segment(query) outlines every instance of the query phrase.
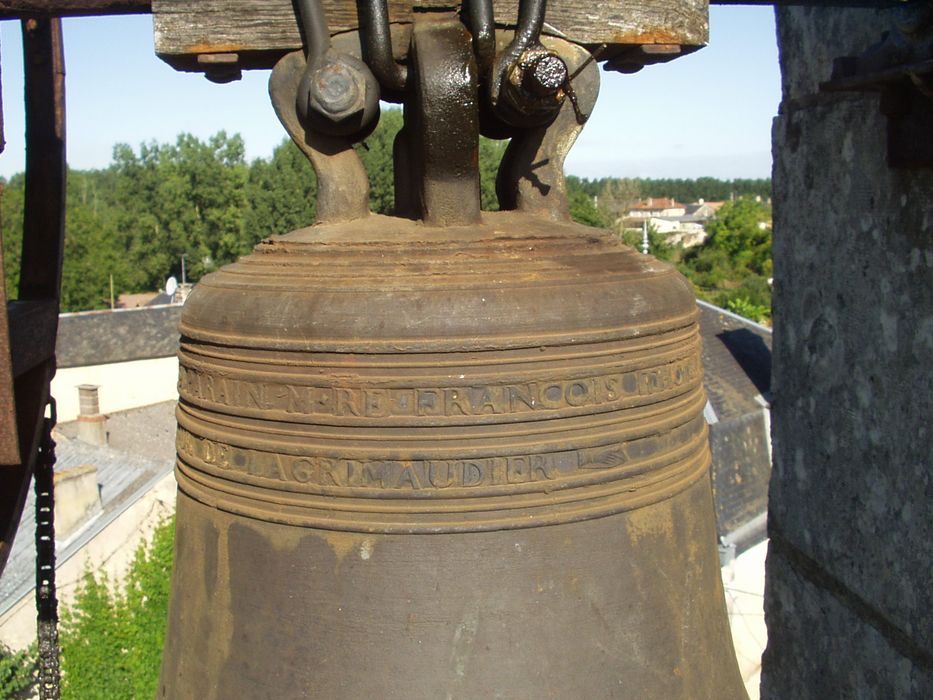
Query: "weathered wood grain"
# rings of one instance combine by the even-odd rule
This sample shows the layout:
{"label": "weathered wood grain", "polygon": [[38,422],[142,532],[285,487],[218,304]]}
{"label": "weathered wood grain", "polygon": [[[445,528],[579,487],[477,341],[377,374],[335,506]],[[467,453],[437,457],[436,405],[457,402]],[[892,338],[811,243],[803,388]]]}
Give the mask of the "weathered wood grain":
{"label": "weathered wood grain", "polygon": [[[225,53],[238,55],[244,68],[270,68],[282,54],[302,47],[302,43],[293,3],[289,0],[152,0],[156,53],[172,65],[183,70],[197,70],[196,55]],[[708,38],[708,0],[609,0],[602,2],[587,0],[550,0],[547,11],[547,32],[589,46],[604,44],[614,47],[637,44],[675,44],[695,47],[705,44]],[[358,27],[356,3],[351,0],[323,0],[331,32],[336,33],[354,30]],[[405,24],[411,21],[412,7],[436,9],[457,9],[461,3],[448,0],[388,0],[391,22]],[[505,27],[514,26],[519,0],[496,0],[494,5],[497,24]]]}

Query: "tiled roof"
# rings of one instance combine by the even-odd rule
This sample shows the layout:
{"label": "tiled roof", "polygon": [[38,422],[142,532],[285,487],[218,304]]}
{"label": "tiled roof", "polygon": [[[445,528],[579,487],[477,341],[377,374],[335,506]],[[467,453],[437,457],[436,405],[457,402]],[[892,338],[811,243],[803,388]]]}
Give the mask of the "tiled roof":
{"label": "tiled roof", "polygon": [[648,198],[637,203],[631,206],[629,210],[657,210],[677,208],[684,208],[685,205],[678,203],[674,200],[669,198]]}

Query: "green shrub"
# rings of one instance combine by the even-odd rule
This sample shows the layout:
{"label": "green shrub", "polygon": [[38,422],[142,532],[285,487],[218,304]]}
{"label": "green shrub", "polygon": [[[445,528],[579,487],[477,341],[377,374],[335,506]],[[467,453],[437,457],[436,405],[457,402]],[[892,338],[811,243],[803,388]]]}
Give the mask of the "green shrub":
{"label": "green shrub", "polygon": [[9,700],[24,700],[31,697],[36,683],[36,648],[34,644],[26,650],[16,651],[9,649],[6,645],[0,644],[0,697]]}
{"label": "green shrub", "polygon": [[91,571],[86,571],[73,605],[64,610],[60,633],[62,653],[62,698],[80,700],[129,700],[155,697],[158,681],[167,615],[173,552],[174,518],[158,526],[149,547],[140,546],[123,584],[115,587],[103,576],[99,578]]}

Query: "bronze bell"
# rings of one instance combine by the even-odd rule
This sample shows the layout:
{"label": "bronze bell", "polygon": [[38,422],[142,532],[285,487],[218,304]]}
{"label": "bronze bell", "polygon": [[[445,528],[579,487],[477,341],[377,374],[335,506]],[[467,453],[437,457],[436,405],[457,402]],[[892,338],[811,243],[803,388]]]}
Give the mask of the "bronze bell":
{"label": "bronze bell", "polygon": [[[278,114],[320,172],[319,224],[261,242],[251,255],[203,279],[186,303],[181,324],[177,476],[179,486],[174,580],[160,698],[258,698],[745,698],[734,654],[721,585],[710,482],[696,307],[690,284],[671,267],[624,246],[611,234],[569,222],[561,170],[564,157],[595,101],[599,75],[585,50],[564,41],[543,39],[533,49],[561,58],[575,82],[561,87],[551,119],[506,127],[513,138],[498,180],[500,199],[510,211],[480,214],[475,150],[487,101],[469,33],[456,15],[416,15],[406,77],[406,123],[397,148],[398,209],[412,218],[371,215],[366,208],[367,186],[348,137],[304,131],[293,98],[307,66],[301,52],[284,57],[273,72],[271,92]],[[516,50],[511,35],[498,32],[497,56]],[[362,55],[358,34],[332,49]],[[544,108],[535,92],[532,114]]]}

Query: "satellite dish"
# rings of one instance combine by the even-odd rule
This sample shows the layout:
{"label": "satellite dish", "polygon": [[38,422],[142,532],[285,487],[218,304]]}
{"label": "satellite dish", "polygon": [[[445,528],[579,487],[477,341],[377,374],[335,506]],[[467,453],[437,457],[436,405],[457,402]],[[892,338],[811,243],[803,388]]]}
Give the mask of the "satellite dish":
{"label": "satellite dish", "polygon": [[165,294],[169,296],[173,296],[178,286],[178,282],[174,276],[170,276],[167,280],[165,286]]}

